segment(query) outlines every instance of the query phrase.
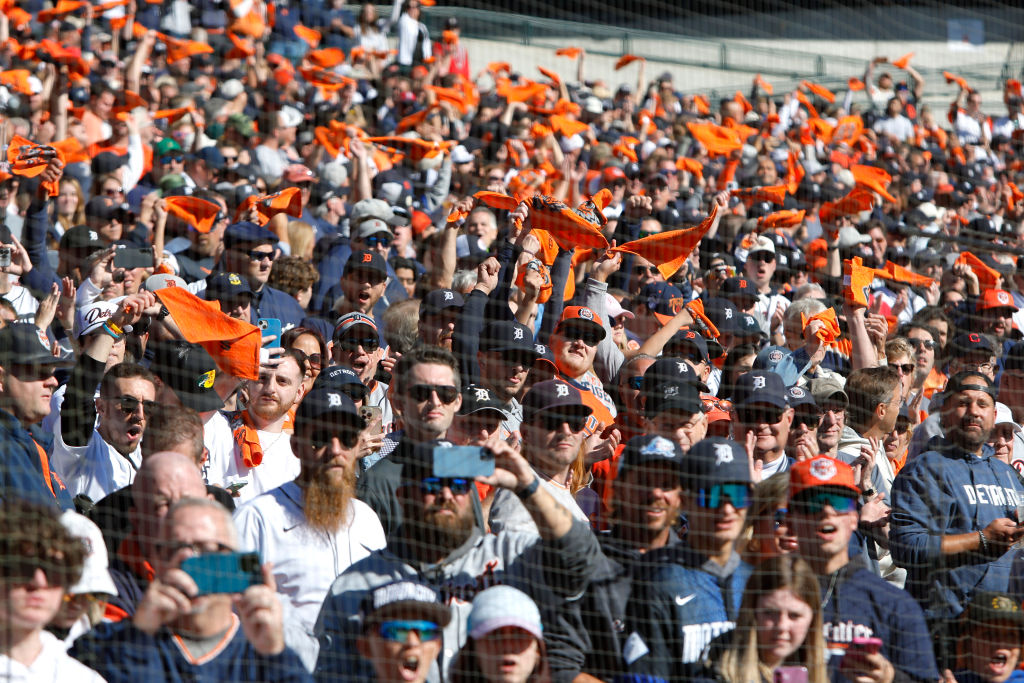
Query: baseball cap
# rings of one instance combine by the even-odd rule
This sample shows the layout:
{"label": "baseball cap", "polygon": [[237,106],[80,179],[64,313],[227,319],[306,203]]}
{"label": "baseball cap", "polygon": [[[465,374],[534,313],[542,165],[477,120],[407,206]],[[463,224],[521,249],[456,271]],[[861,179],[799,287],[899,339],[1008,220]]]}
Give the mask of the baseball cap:
{"label": "baseball cap", "polygon": [[985,623],[1000,622],[1009,623],[1019,627],[1024,627],[1024,611],[1018,601],[1007,594],[989,591],[975,591],[967,608],[968,620],[975,623]]}
{"label": "baseball cap", "polygon": [[295,108],[291,106],[285,105],[278,112],[278,122],[281,127],[286,128],[297,127],[302,124],[303,118],[302,114]]}
{"label": "baseball cap", "polygon": [[516,588],[506,585],[497,585],[486,589],[477,594],[473,601],[467,624],[470,636],[476,640],[501,628],[512,627],[523,629],[539,640],[543,640],[543,630],[539,609],[532,598]]}
{"label": "baseball cap", "polygon": [[719,329],[723,332],[729,333],[739,337],[760,336],[765,336],[761,327],[753,316],[747,313],[737,312],[731,317],[725,319]]}
{"label": "baseball cap", "polygon": [[735,406],[757,403],[768,403],[781,408],[788,407],[786,396],[786,388],[781,376],[773,372],[763,371],[752,371],[739,376],[736,381],[733,400]]}
{"label": "baseball cap", "polygon": [[622,180],[627,180],[626,175],[622,169],[616,166],[611,165],[606,167],[602,170],[601,177],[602,184],[609,184],[621,179]]}
{"label": "baseball cap", "polygon": [[630,311],[624,308],[616,298],[610,294],[606,294],[606,311],[609,318],[610,322],[624,315],[628,319],[634,319],[635,315]]}
{"label": "baseball cap", "polygon": [[186,288],[187,284],[183,279],[177,276],[166,273],[162,273],[153,275],[147,278],[142,287],[147,291],[154,292],[165,288],[174,287]]}
{"label": "baseball cap", "polygon": [[1017,305],[1015,304],[1012,296],[1008,291],[999,289],[985,289],[977,300],[976,307],[978,311],[1000,308],[1009,308],[1015,311],[1019,310]]}
{"label": "baseball cap", "polygon": [[118,308],[121,297],[116,300],[105,301],[99,300],[77,309],[74,324],[74,329],[78,337],[98,331],[112,316]]}
{"label": "baseball cap", "polygon": [[731,301],[722,297],[713,297],[704,301],[704,309],[707,316],[719,330],[727,331],[725,329],[731,321],[739,315],[739,311]]}
{"label": "baseball cap", "polygon": [[158,159],[173,151],[181,151],[181,146],[174,138],[166,137],[153,144],[154,155],[153,156]]}
{"label": "baseball cap", "polygon": [[746,297],[752,299],[758,298],[758,292],[751,282],[747,278],[739,276],[726,279],[722,284],[720,292],[731,299]]}
{"label": "baseball cap", "polygon": [[103,249],[105,245],[96,231],[85,225],[77,225],[67,230],[61,237],[59,245],[59,249],[66,250],[96,250]]}
{"label": "baseball cap", "polygon": [[483,352],[502,351],[516,351],[531,355],[535,358],[543,354],[537,350],[533,340],[532,331],[526,326],[516,321],[495,321],[488,324],[483,330],[479,344],[479,350]]}
{"label": "baseball cap", "polygon": [[765,251],[775,254],[776,250],[774,242],[768,237],[764,235],[759,235],[748,250],[748,256],[759,251]]}
{"label": "baseball cap", "polygon": [[380,199],[372,198],[366,198],[356,203],[351,210],[349,222],[350,226],[357,228],[368,222],[375,221],[380,224],[379,230],[391,232],[389,226],[398,226],[407,224],[408,220],[404,215],[395,213],[392,207],[386,202]]}
{"label": "baseball cap", "polygon": [[831,376],[827,376],[810,380],[809,387],[811,394],[817,405],[822,406],[826,402],[838,396],[845,405],[849,405],[849,398],[844,389],[843,384]]}
{"label": "baseball cap", "polygon": [[660,414],[671,410],[675,410],[684,415],[691,415],[702,413],[704,409],[704,404],[698,389],[693,383],[671,381],[658,384],[652,391],[645,391],[645,415],[649,418],[653,418]]}
{"label": "baseball cap", "polygon": [[122,204],[115,201],[111,197],[105,196],[94,196],[87,204],[85,208],[85,214],[87,218],[91,217],[106,221],[116,219],[122,222],[129,222],[134,218],[134,214],[129,210],[126,204]]}
{"label": "baseball cap", "polygon": [[709,437],[698,442],[691,447],[684,461],[685,466],[684,482],[689,490],[707,489],[714,485],[732,483],[751,483],[750,465],[745,448],[736,441],[720,437]]}
{"label": "baseball cap", "polygon": [[973,353],[978,352],[991,354],[995,354],[995,348],[987,335],[974,332],[968,332],[956,336],[952,341],[952,347],[955,352],[961,354]]}
{"label": "baseball cap", "polygon": [[91,169],[93,177],[110,173],[124,166],[128,163],[129,158],[127,154],[119,155],[113,152],[107,151],[98,153],[91,161]]}
{"label": "baseball cap", "polygon": [[996,411],[994,425],[1005,424],[1012,424],[1014,433],[1020,433],[1023,431],[1020,425],[1014,421],[1010,408],[1003,403],[997,402],[996,405]]}
{"label": "baseball cap", "polygon": [[699,391],[708,392],[708,387],[701,379],[691,365],[681,358],[661,356],[644,372],[642,390],[647,394],[654,396],[658,386],[664,383],[686,383],[694,385]]}
{"label": "baseball cap", "polygon": [[346,416],[359,418],[359,412],[349,395],[333,387],[321,385],[313,387],[303,398],[296,411],[295,418],[296,423],[321,419],[326,417],[335,418]]}
{"label": "baseball cap", "polygon": [[387,278],[387,269],[386,264],[383,258],[377,251],[364,250],[353,252],[350,256],[344,267],[342,277],[349,273],[362,270],[375,272]]}
{"label": "baseball cap", "polygon": [[792,386],[787,389],[786,394],[786,398],[790,407],[795,408],[802,406],[810,406],[817,410],[817,405],[812,394],[806,388],[799,386]]}
{"label": "baseball cap", "polygon": [[222,153],[218,147],[212,145],[203,148],[192,155],[191,159],[202,161],[211,168],[216,170],[220,170],[224,169],[226,165],[226,161]]}
{"label": "baseball cap", "polygon": [[677,331],[665,345],[663,353],[667,355],[678,356],[688,356],[695,361],[703,361],[710,364],[710,357],[708,343],[702,335],[693,330],[683,329]]}
{"label": "baseball cap", "polygon": [[634,437],[627,442],[619,461],[617,479],[621,481],[625,471],[649,463],[659,463],[668,462],[678,467],[682,467],[684,455],[677,442],[657,435],[646,434]]}
{"label": "baseball cap", "polygon": [[83,541],[87,551],[84,560],[81,577],[75,584],[67,589],[69,595],[100,593],[116,597],[118,591],[109,572],[109,561],[107,549],[101,531],[97,525],[86,517],[72,510],[61,513],[60,522],[73,536]]}
{"label": "baseball cap", "polygon": [[460,293],[451,289],[439,289],[429,292],[423,299],[419,309],[421,318],[424,316],[440,314],[444,310],[450,308],[456,308],[461,309],[464,304],[464,299]]}
{"label": "baseball cap", "polygon": [[244,136],[251,136],[256,133],[255,126],[251,117],[241,113],[236,113],[228,116],[225,124],[225,128],[232,128]]}
{"label": "baseball cap", "polygon": [[375,337],[378,333],[378,328],[373,319],[360,312],[350,312],[340,317],[336,323],[333,335],[334,342],[338,340],[354,327],[358,325],[366,326],[373,330]]}
{"label": "baseball cap", "polygon": [[764,347],[758,352],[752,365],[752,369],[759,370],[764,370],[772,372],[776,372],[776,367],[792,352],[786,347],[773,345]]}
{"label": "baseball cap", "polygon": [[386,584],[369,591],[360,607],[360,615],[365,629],[367,625],[387,621],[395,618],[420,619],[433,622],[442,627],[446,627],[451,618],[451,610],[443,603],[437,590],[427,584],[414,580],[407,579]]}
{"label": "baseball cap", "polygon": [[[327,389],[338,390],[351,396],[355,395],[364,397],[368,392],[367,388],[358,375],[352,368],[342,365],[333,365],[325,369],[319,374],[314,383],[313,388],[321,387]],[[361,387],[357,391],[352,391],[351,387]]]}
{"label": "baseball cap", "polygon": [[823,455],[813,458],[797,462],[792,465],[790,471],[790,479],[789,498],[792,499],[807,490],[820,487],[831,489],[853,497],[860,497],[860,491],[855,482],[852,468],[847,464],[839,460]]}
{"label": "baseball cap", "polygon": [[539,413],[557,408],[572,414],[580,414],[588,416],[592,414],[592,409],[583,403],[582,394],[576,387],[560,379],[554,379],[534,384],[524,397],[522,405],[524,422],[529,422]]}
{"label": "baseball cap", "polygon": [[462,403],[458,415],[468,415],[487,410],[498,412],[502,415],[503,419],[507,419],[510,416],[504,404],[488,389],[478,385],[468,385],[462,392]]}
{"label": "baseball cap", "polygon": [[606,335],[606,331],[599,316],[589,308],[584,306],[568,306],[564,310],[555,331],[557,332],[568,325],[588,325],[599,331],[600,339],[604,339]]}
{"label": "baseball cap", "polygon": [[12,365],[31,365],[66,366],[73,365],[73,361],[64,361],[54,356],[51,350],[50,343],[45,331],[40,329],[35,324],[15,322],[9,324],[0,331],[0,366],[8,368]]}
{"label": "baseball cap", "polygon": [[306,166],[302,164],[291,164],[285,168],[283,175],[284,180],[290,183],[311,182],[316,181],[316,175]]}
{"label": "baseball cap", "polygon": [[248,294],[251,298],[253,294],[247,278],[241,277],[238,273],[228,272],[218,272],[207,278],[206,299],[211,301],[216,300],[229,300],[239,295]]}
{"label": "baseball cap", "polygon": [[181,340],[156,341],[150,344],[153,354],[150,370],[160,378],[162,382],[172,389],[183,405],[199,412],[207,412],[223,408],[224,402],[213,388],[218,370],[215,361],[202,346]]}
{"label": "baseball cap", "polygon": [[654,282],[646,285],[642,288],[637,298],[638,301],[644,302],[662,324],[668,323],[679,311],[685,300],[681,291],[676,287],[666,282]]}
{"label": "baseball cap", "polygon": [[276,244],[278,240],[277,236],[266,228],[252,222],[244,221],[228,225],[224,232],[223,241],[225,248],[231,248],[238,244]]}

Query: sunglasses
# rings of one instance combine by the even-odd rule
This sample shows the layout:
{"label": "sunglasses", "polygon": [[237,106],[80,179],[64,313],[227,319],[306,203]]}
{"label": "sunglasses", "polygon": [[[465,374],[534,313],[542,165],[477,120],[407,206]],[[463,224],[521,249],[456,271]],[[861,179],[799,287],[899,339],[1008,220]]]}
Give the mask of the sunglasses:
{"label": "sunglasses", "polygon": [[408,643],[410,634],[415,632],[421,641],[434,641],[441,638],[442,630],[440,626],[434,622],[418,620],[402,620],[400,621],[386,621],[379,624],[378,632],[383,639],[394,642],[404,644]]}
{"label": "sunglasses", "polygon": [[777,424],[781,419],[785,409],[774,407],[755,406],[753,407],[741,407],[737,408],[737,416],[740,422],[750,425],[771,424]]}
{"label": "sunglasses", "polygon": [[266,260],[273,262],[275,258],[275,251],[249,250],[251,251],[246,252],[250,261],[259,262]]}
{"label": "sunglasses", "polygon": [[357,351],[360,346],[367,352],[371,352],[376,351],[379,347],[379,338],[342,338],[337,340],[336,343],[341,349],[351,352]]}
{"label": "sunglasses", "polygon": [[448,488],[453,495],[466,495],[472,486],[472,481],[464,478],[447,478],[429,477],[420,481],[420,491],[425,494],[438,495],[444,488]]}
{"label": "sunglasses", "polygon": [[649,274],[653,275],[659,272],[656,266],[644,266],[635,266],[633,269],[634,274],[639,275],[645,275]]}
{"label": "sunglasses", "polygon": [[571,432],[576,433],[582,431],[586,424],[586,416],[578,415],[567,415],[558,413],[544,412],[536,416],[533,421],[545,431],[559,431],[564,423],[568,425]]}
{"label": "sunglasses", "polygon": [[752,500],[752,490],[749,484],[735,483],[713,485],[707,489],[699,489],[697,493],[697,505],[702,508],[709,509],[717,509],[728,502],[738,509],[750,507]]}
{"label": "sunglasses", "polygon": [[224,160],[226,164],[232,164],[238,160],[240,158],[237,156],[233,156],[223,155]]}
{"label": "sunglasses", "polygon": [[506,365],[510,367],[522,366],[524,368],[531,368],[534,362],[534,356],[521,353],[510,353],[506,355],[502,353],[501,357],[501,361]]}
{"label": "sunglasses", "polygon": [[330,445],[336,436],[343,447],[352,448],[359,442],[359,431],[352,429],[346,429],[334,427],[321,429],[314,432],[311,437],[310,442],[314,450],[319,450]]}
{"label": "sunglasses", "polygon": [[156,401],[145,400],[141,400],[131,396],[125,395],[120,396],[108,399],[117,403],[120,411],[127,416],[134,414],[141,404],[143,408],[144,414],[152,410],[156,406]]}
{"label": "sunglasses", "polygon": [[784,508],[780,508],[774,511],[773,516],[774,528],[778,529],[786,524],[787,517],[788,513],[788,509]]}
{"label": "sunglasses", "polygon": [[417,384],[410,387],[409,392],[410,396],[417,402],[421,402],[429,400],[435,393],[440,401],[444,404],[450,404],[454,402],[459,394],[457,387],[450,385]]}
{"label": "sunglasses", "polygon": [[827,506],[831,506],[838,515],[857,511],[857,499],[847,495],[825,491],[812,491],[807,494],[798,496],[790,501],[790,506],[795,513],[814,516],[820,514]]}
{"label": "sunglasses", "polygon": [[376,247],[379,245],[385,247],[389,247],[391,243],[391,239],[387,237],[375,236],[370,236],[365,239],[365,243],[366,243],[368,247]]}
{"label": "sunglasses", "polygon": [[74,577],[71,568],[63,565],[58,558],[44,557],[5,557],[3,583],[12,586],[20,586],[29,584],[33,582],[37,570],[42,570],[46,576],[47,584],[66,587],[74,584]]}
{"label": "sunglasses", "polygon": [[160,158],[160,164],[166,165],[172,163],[181,163],[185,160],[183,155],[168,155]]}
{"label": "sunglasses", "polygon": [[793,426],[796,427],[803,425],[811,429],[817,428],[821,421],[821,415],[817,413],[799,412],[794,414],[793,421]]}
{"label": "sunglasses", "polygon": [[773,253],[765,251],[758,251],[748,257],[748,260],[759,262],[768,263],[774,262],[776,257]]}
{"label": "sunglasses", "polygon": [[916,349],[923,348],[931,350],[936,348],[936,343],[931,340],[925,340],[912,338],[908,338],[908,342]]}
{"label": "sunglasses", "polygon": [[589,326],[575,325],[567,325],[562,329],[561,334],[566,340],[573,341],[578,340],[590,347],[594,347],[598,345],[602,338],[600,334],[596,330]]}
{"label": "sunglasses", "polygon": [[913,373],[915,365],[911,363],[907,363],[903,364],[893,364],[892,367],[896,369],[896,370],[903,375],[909,375]]}
{"label": "sunglasses", "polygon": [[103,190],[103,194],[106,196],[114,196],[119,194],[123,194],[123,188],[119,187],[117,188],[108,188]]}

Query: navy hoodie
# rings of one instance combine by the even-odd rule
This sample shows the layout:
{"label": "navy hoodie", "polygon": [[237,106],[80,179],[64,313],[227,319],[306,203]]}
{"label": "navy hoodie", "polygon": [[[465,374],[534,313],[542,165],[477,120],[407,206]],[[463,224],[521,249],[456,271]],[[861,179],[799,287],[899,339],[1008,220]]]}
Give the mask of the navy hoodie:
{"label": "navy hoodie", "polygon": [[981,457],[960,449],[939,436],[928,443],[931,449],[907,463],[897,476],[892,487],[893,506],[890,527],[890,547],[895,563],[908,569],[907,589],[922,605],[929,620],[953,618],[962,612],[976,590],[1003,592],[1008,591],[1013,549],[998,557],[981,553],[968,553],[945,557],[941,552],[941,537],[980,531],[997,518],[1016,519],[1016,505],[1024,496],[1024,486],[1011,467],[993,456],[990,448],[986,446]]}

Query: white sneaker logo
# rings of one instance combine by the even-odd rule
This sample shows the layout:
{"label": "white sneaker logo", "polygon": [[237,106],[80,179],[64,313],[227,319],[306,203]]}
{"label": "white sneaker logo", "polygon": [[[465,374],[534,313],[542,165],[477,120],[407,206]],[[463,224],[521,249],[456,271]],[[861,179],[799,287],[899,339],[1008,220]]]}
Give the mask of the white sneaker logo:
{"label": "white sneaker logo", "polygon": [[684,606],[693,600],[696,596],[696,594],[689,594],[691,595],[684,596],[678,595],[675,597],[675,601],[678,606]]}

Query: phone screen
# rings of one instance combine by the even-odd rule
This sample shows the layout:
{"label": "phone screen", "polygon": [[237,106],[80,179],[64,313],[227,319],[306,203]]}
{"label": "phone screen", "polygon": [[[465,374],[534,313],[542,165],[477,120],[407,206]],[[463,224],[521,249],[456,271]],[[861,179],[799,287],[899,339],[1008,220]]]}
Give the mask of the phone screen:
{"label": "phone screen", "polygon": [[259,554],[254,552],[235,552],[205,554],[187,558],[181,562],[181,568],[196,582],[198,589],[198,595],[205,595],[223,593],[243,593],[249,586],[263,584]]}

